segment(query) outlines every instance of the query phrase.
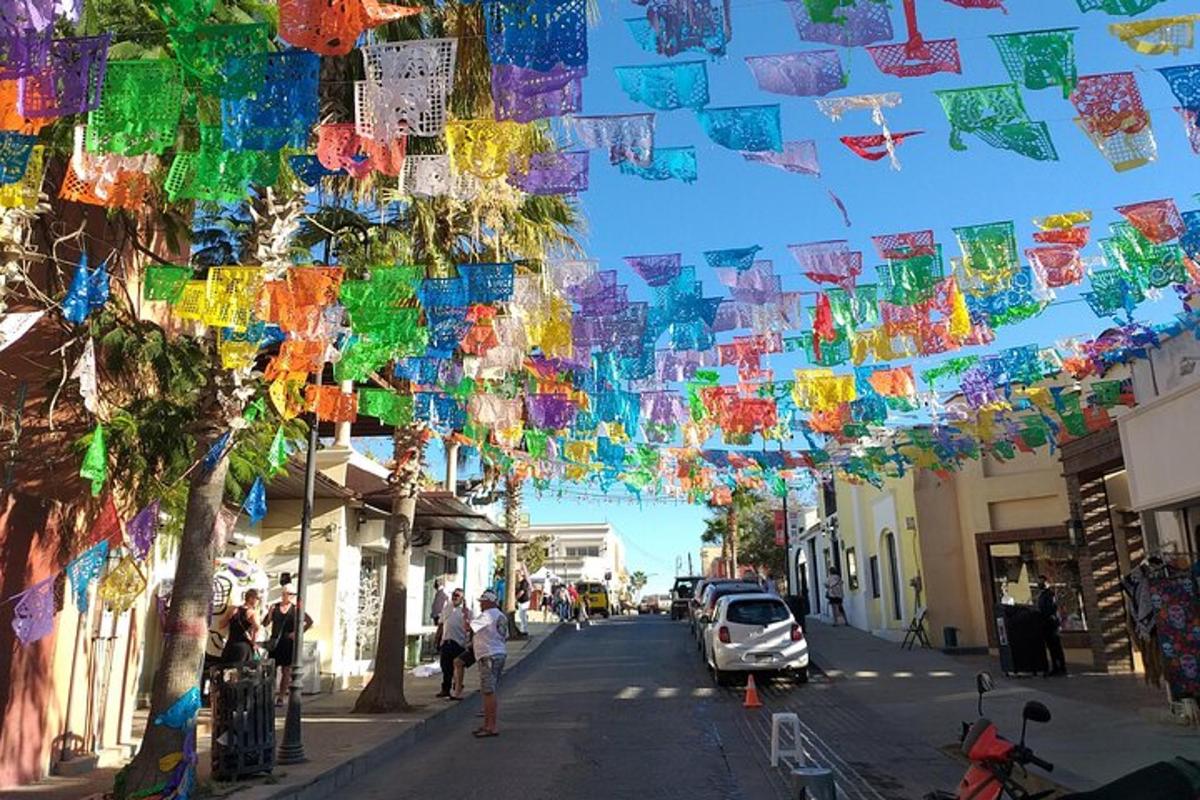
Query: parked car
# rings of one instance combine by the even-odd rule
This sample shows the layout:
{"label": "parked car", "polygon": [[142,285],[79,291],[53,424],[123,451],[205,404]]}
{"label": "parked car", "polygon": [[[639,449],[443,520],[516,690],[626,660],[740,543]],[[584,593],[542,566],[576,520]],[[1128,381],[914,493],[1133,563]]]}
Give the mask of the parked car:
{"label": "parked car", "polygon": [[666,614],[671,612],[673,603],[672,595],[668,593],[656,595],[657,603],[657,609],[658,613]]}
{"label": "parked car", "polygon": [[608,617],[612,610],[612,606],[607,589],[602,582],[578,582],[574,585],[580,596],[580,601],[585,607],[588,614],[593,615],[597,614],[604,617]]}
{"label": "parked car", "polygon": [[637,607],[638,614],[655,614],[659,613],[659,608],[658,597],[655,595],[643,595]]}
{"label": "parked car", "polygon": [[703,650],[703,639],[707,628],[711,623],[714,617],[717,603],[722,597],[735,594],[762,593],[762,587],[756,583],[743,581],[722,580],[717,582],[710,583],[705,589],[699,610],[693,621],[693,634],[696,639],[698,649]]}
{"label": "parked car", "polygon": [[671,600],[670,611],[672,620],[685,619],[689,617],[689,607],[696,585],[702,578],[698,576],[682,576],[676,578],[670,594]]}
{"label": "parked car", "polygon": [[722,685],[733,681],[738,673],[757,672],[777,673],[790,672],[799,683],[808,682],[809,654],[803,631],[782,599],[776,595],[761,593],[727,594],[717,601],[704,641],[705,659],[717,682]]}

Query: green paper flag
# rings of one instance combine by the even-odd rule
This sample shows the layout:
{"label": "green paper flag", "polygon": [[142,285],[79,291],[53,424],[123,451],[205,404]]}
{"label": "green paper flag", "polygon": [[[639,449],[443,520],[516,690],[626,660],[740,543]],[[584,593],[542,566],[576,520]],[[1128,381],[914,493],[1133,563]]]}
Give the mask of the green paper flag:
{"label": "green paper flag", "polygon": [[247,423],[253,423],[265,411],[265,403],[264,398],[259,397],[248,406],[244,412],[243,417]]}
{"label": "green paper flag", "polygon": [[1039,90],[1054,86],[1060,86],[1064,97],[1069,97],[1077,81],[1077,72],[1074,48],[1074,28],[1066,28],[990,35],[1012,80],[1030,90]]}
{"label": "green paper flag", "polygon": [[144,300],[164,301],[174,304],[180,299],[187,283],[193,277],[193,270],[188,266],[148,266],[144,275],[143,294]]}
{"label": "green paper flag", "polygon": [[1058,156],[1045,123],[1030,120],[1017,86],[1013,84],[1001,84],[935,92],[951,125],[950,146],[956,150],[966,150],[962,135],[971,132],[992,147],[1011,150],[1036,160],[1057,160]]}
{"label": "green paper flag", "polygon": [[272,473],[280,471],[284,466],[288,457],[286,442],[284,436],[283,426],[281,424],[277,429],[268,453],[268,459],[270,467]]}
{"label": "green paper flag", "polygon": [[413,417],[413,399],[411,395],[402,395],[390,390],[379,388],[364,388],[359,390],[359,414],[376,417],[382,422],[396,426],[411,424]]}
{"label": "green paper flag", "polygon": [[107,466],[107,451],[104,430],[102,424],[97,423],[93,433],[79,473],[80,477],[91,481],[91,491],[93,496],[99,496],[108,475]]}

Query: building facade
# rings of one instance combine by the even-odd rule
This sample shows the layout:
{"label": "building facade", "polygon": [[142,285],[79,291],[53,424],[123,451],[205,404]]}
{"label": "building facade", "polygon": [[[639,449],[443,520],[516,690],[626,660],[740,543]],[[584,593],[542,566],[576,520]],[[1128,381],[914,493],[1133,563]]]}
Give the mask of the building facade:
{"label": "building facade", "polygon": [[544,570],[566,582],[586,580],[603,582],[607,578],[615,590],[625,574],[625,557],[623,539],[610,523],[562,523],[555,524],[530,525],[520,529],[517,537],[524,541],[530,541],[538,537],[548,537],[548,552]]}

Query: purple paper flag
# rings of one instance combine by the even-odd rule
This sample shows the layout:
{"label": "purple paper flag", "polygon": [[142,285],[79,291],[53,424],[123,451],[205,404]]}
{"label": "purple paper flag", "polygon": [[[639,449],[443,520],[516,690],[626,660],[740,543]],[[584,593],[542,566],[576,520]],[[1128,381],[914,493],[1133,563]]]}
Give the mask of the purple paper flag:
{"label": "purple paper flag", "polygon": [[566,67],[560,63],[546,73],[509,64],[495,64],[492,69],[492,93],[496,119],[525,122],[579,112],[582,108],[582,80],[587,74],[587,67]]}
{"label": "purple paper flag", "polygon": [[760,88],[769,92],[797,96],[822,96],[847,85],[837,51],[833,50],[812,51],[774,55],[749,56],[745,59]]}
{"label": "purple paper flag", "polygon": [[12,627],[18,639],[26,647],[53,632],[56,609],[55,585],[59,576],[54,575],[34,585],[17,596],[13,612]]}
{"label": "purple paper flag", "polygon": [[670,254],[627,256],[623,258],[631,269],[650,286],[654,287],[666,285],[680,274],[682,267],[682,255],[678,253]]}
{"label": "purple paper flag", "polygon": [[536,427],[550,429],[559,429],[567,427],[574,419],[576,412],[576,407],[565,395],[543,394],[527,396],[526,402],[529,421]]}
{"label": "purple paper flag", "polygon": [[160,502],[156,499],[136,514],[126,525],[126,531],[134,557],[140,561],[146,558],[157,536],[159,529]]}
{"label": "purple paper flag", "polygon": [[819,177],[820,169],[815,142],[811,140],[785,141],[782,152],[766,151],[743,151],[742,155],[748,161],[766,164],[790,172]]}
{"label": "purple paper flag", "polygon": [[532,153],[527,171],[523,173],[515,170],[510,170],[509,181],[518,188],[527,193],[537,195],[557,195],[574,194],[587,190],[589,174],[589,151],[584,151]]}

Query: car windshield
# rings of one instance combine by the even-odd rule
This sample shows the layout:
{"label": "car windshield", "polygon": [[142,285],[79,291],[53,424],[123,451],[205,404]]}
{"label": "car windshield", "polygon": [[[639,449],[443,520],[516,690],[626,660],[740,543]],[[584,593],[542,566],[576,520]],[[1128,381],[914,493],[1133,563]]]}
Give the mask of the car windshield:
{"label": "car windshield", "polygon": [[788,620],[790,613],[785,605],[780,601],[764,600],[742,600],[731,603],[726,614],[727,621],[731,623],[751,625],[767,625]]}
{"label": "car windshield", "polygon": [[761,591],[761,588],[752,584],[727,584],[713,586],[709,599],[708,606],[710,609],[715,608],[716,602],[722,597],[733,594],[737,594],[756,593]]}

